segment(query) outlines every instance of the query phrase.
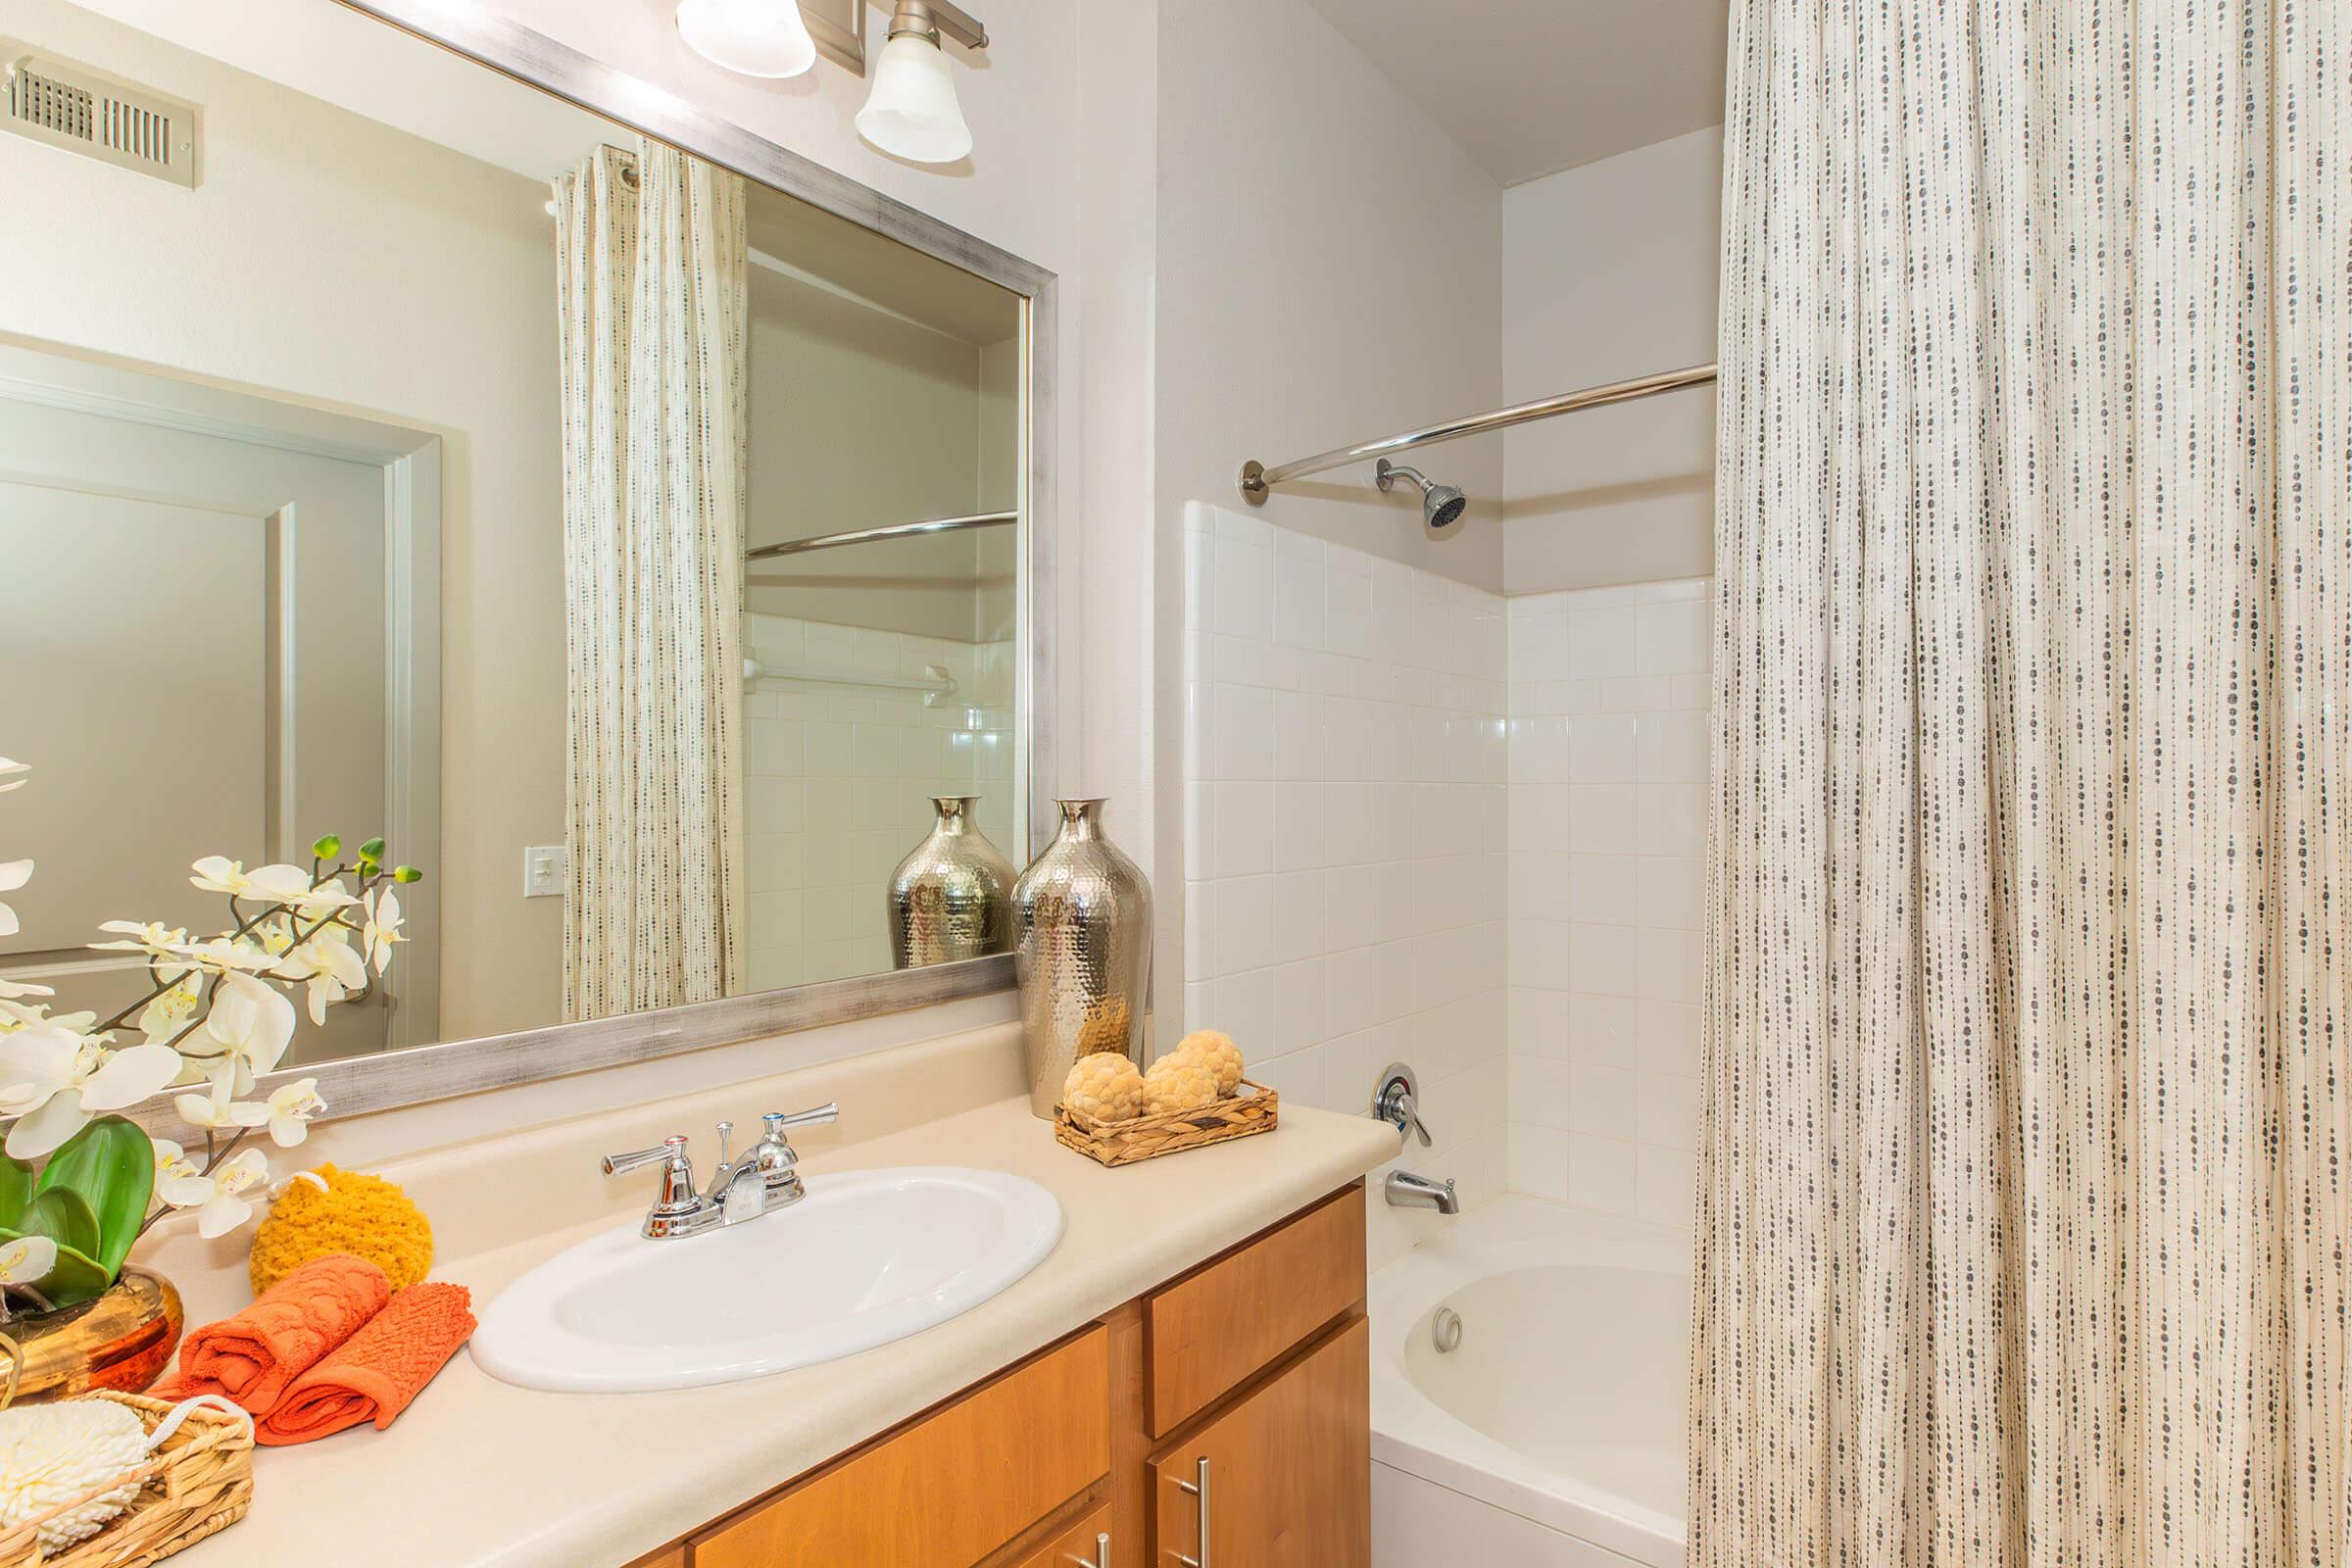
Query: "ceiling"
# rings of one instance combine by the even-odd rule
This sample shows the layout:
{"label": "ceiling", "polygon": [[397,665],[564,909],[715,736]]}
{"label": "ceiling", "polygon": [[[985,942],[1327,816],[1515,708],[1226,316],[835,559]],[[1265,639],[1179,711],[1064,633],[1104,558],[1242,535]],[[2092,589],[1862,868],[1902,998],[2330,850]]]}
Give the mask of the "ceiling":
{"label": "ceiling", "polygon": [[1500,183],[1514,184],[1722,122],[1728,0],[1312,0],[1312,4]]}

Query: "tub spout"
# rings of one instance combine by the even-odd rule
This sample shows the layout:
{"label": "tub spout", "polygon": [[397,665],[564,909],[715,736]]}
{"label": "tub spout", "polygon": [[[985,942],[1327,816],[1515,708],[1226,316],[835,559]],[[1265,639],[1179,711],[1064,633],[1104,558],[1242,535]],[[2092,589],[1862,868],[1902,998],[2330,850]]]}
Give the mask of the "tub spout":
{"label": "tub spout", "polygon": [[1453,1180],[1449,1178],[1441,1184],[1403,1170],[1394,1170],[1386,1179],[1384,1190],[1387,1202],[1394,1206],[1428,1206],[1445,1215],[1458,1214],[1459,1206]]}

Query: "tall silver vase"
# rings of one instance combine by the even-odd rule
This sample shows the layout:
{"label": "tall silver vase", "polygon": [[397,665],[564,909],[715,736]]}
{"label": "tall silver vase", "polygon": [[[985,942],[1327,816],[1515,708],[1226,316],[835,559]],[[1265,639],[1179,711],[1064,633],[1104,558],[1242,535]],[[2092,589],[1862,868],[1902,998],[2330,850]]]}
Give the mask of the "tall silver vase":
{"label": "tall silver vase", "polygon": [[896,867],[889,888],[889,920],[894,965],[901,970],[1004,952],[1011,946],[1013,866],[971,821],[970,808],[979,796],[932,798],[938,818],[931,832]]}
{"label": "tall silver vase", "polygon": [[1058,835],[1020,877],[1014,888],[1016,973],[1020,990],[1033,1113],[1051,1119],[1072,1065],[1080,1055],[1105,1051],[1122,1052],[1141,1064],[1142,1023],[1152,948],[1152,900],[1143,871],[1102,835],[1100,800],[1062,800]]}

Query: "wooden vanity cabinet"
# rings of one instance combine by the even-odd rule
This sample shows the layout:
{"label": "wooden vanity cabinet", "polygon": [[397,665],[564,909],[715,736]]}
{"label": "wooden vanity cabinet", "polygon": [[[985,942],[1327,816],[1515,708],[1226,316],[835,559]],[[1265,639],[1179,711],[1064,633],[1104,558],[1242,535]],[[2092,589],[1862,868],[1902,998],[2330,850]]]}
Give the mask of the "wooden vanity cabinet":
{"label": "wooden vanity cabinet", "polygon": [[1364,1197],[1359,1183],[1300,1211],[1061,1341],[640,1563],[639,1568],[1166,1568],[1203,1560],[1219,1568],[1368,1568],[1369,1548],[1369,1333],[1365,1317]]}

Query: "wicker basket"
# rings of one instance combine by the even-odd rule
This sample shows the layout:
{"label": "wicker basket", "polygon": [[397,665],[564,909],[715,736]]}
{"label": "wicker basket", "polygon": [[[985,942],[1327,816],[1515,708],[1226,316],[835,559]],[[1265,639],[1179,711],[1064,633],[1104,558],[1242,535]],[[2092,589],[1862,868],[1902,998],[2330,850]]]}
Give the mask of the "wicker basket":
{"label": "wicker basket", "polygon": [[[146,1568],[236,1522],[248,1509],[252,1496],[253,1422],[201,1405],[188,1412],[172,1435],[146,1460],[47,1514],[0,1534],[0,1568]],[[49,1555],[39,1544],[35,1528],[47,1519],[134,1481],[142,1488],[130,1507],[90,1538]],[[151,1434],[173,1404],[144,1396],[98,1391],[84,1397],[112,1400],[131,1407]]]}
{"label": "wicker basket", "polygon": [[[1238,1094],[1199,1109],[1147,1116],[1107,1123],[1061,1105],[1055,1108],[1055,1132],[1059,1142],[1106,1166],[1116,1166],[1274,1130],[1278,1123],[1279,1100],[1275,1091],[1244,1078]],[[14,1568],[1,1558],[0,1568]]]}

